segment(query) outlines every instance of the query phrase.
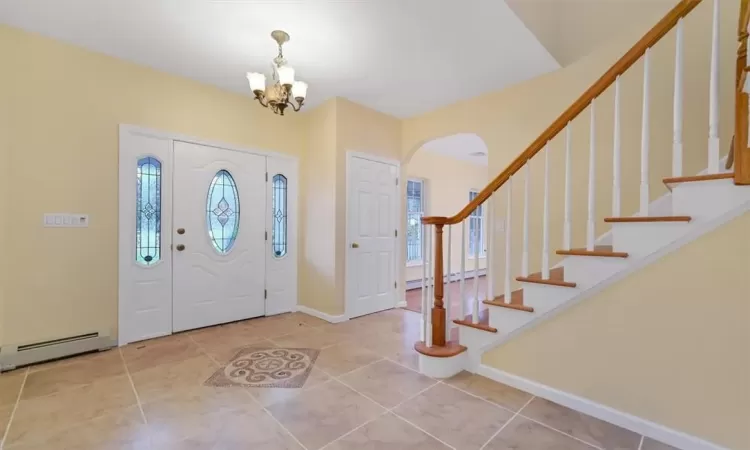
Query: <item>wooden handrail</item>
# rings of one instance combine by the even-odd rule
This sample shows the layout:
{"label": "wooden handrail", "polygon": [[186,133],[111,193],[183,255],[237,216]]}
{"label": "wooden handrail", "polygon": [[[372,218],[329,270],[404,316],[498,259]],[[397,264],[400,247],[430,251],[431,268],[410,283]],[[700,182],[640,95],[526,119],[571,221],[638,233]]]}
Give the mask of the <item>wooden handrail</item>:
{"label": "wooden handrail", "polygon": [[748,95],[743,91],[748,69],[747,65],[748,35],[747,29],[750,22],[750,7],[748,7],[748,0],[741,0],[741,6],[738,27],[738,47],[736,69],[735,122],[734,155],[734,180],[736,184],[750,184],[750,150],[747,146],[748,140]]}
{"label": "wooden handrail", "polygon": [[430,225],[444,224],[458,224],[467,218],[473,211],[487,200],[494,192],[505,184],[509,178],[517,172],[533,157],[544,148],[547,142],[556,137],[568,124],[585,110],[593,100],[599,96],[614,83],[618,76],[624,73],[644,55],[647,49],[653,46],[675,26],[679,20],[692,11],[703,0],[682,0],[671,10],[632,47],[544,131],[539,137],[493,180],[470,202],[457,214],[451,217],[422,217],[422,223]]}

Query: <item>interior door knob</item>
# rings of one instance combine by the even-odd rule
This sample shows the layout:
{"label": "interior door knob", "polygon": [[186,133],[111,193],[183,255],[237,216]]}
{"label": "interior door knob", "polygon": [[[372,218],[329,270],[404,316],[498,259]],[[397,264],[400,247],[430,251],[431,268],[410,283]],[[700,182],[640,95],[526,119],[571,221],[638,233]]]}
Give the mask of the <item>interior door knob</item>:
{"label": "interior door knob", "polygon": [[355,242],[351,244],[351,248],[359,248],[359,244]]}
{"label": "interior door knob", "polygon": [[179,228],[175,231],[177,231],[177,234],[181,235],[185,234],[185,229],[183,228]]}
{"label": "interior door knob", "polygon": [[177,250],[180,251],[184,251],[185,247],[186,246],[182,244],[178,244],[176,247]]}

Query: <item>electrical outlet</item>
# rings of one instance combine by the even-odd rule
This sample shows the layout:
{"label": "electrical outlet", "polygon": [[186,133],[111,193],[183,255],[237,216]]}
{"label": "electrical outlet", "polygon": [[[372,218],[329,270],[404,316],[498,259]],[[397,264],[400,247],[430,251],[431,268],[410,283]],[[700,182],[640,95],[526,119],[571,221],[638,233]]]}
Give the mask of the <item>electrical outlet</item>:
{"label": "electrical outlet", "polygon": [[44,213],[44,227],[71,228],[81,228],[89,226],[89,216],[85,214],[57,213]]}

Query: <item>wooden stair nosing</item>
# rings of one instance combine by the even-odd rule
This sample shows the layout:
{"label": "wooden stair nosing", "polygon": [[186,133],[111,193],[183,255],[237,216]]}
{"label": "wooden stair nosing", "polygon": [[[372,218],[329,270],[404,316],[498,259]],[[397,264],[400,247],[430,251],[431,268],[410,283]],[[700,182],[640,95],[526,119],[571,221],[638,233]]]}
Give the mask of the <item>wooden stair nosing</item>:
{"label": "wooden stair nosing", "polygon": [[527,312],[534,312],[534,308],[532,307],[521,304],[510,304],[506,303],[502,300],[503,296],[497,298],[494,300],[484,300],[483,303],[489,305],[511,309]]}
{"label": "wooden stair nosing", "polygon": [[703,175],[689,176],[675,177],[671,177],[663,178],[663,183],[668,186],[671,184],[676,184],[688,182],[695,182],[716,180],[727,179],[734,179],[734,172],[728,173],[713,174]]}
{"label": "wooden stair nosing", "polygon": [[629,257],[629,254],[625,252],[620,252],[601,250],[596,250],[590,251],[583,249],[573,249],[569,250],[559,250],[555,253],[559,255],[570,256],[599,257],[624,258]]}
{"label": "wooden stair nosing", "polygon": [[456,324],[473,328],[492,333],[497,333],[497,329],[486,324],[478,323],[473,323],[470,321],[456,319],[452,321]]}
{"label": "wooden stair nosing", "polygon": [[577,287],[576,283],[559,280],[544,279],[540,278],[524,277],[516,277],[516,281],[530,283],[541,284],[555,286],[573,288]]}
{"label": "wooden stair nosing", "polygon": [[414,345],[414,349],[419,353],[427,356],[441,358],[445,358],[455,356],[467,350],[467,347],[461,345],[454,341],[448,341],[445,346],[436,346],[428,347],[423,341],[419,341]]}
{"label": "wooden stair nosing", "polygon": [[652,216],[650,217],[609,217],[604,219],[604,223],[647,223],[670,222],[690,222],[693,218],[689,216]]}

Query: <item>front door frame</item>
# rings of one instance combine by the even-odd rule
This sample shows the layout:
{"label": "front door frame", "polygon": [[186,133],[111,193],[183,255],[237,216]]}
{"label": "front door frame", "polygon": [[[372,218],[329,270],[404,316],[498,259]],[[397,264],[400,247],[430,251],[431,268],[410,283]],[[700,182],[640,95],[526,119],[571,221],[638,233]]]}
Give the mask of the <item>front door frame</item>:
{"label": "front door frame", "polygon": [[[129,124],[119,124],[118,153],[118,176],[121,180],[127,172],[122,162],[126,156],[124,146],[125,138],[130,135],[136,135],[170,141],[170,158],[173,158],[174,150],[174,142],[178,141],[275,158],[291,161],[295,167],[294,174],[299,177],[299,157],[268,150],[256,148],[245,148],[217,141],[200,139],[196,137]],[[126,256],[130,254],[129,242],[123,239],[124,231],[132,219],[121,214],[122,206],[125,202],[135,202],[135,192],[124,192],[118,183],[118,337],[118,346],[127,345],[128,316],[125,304],[126,300],[123,296],[123,286],[126,281],[124,264]],[[299,204],[298,205],[299,188],[294,192],[287,193],[295,198],[289,200],[289,205],[296,205],[295,220],[289,223],[298,226]],[[289,240],[288,245],[298,247],[299,230],[289,230],[288,235]],[[266,252],[269,248],[270,241],[266,242]],[[167,252],[163,247],[163,254],[166,256]],[[299,297],[294,304],[299,305]],[[171,259],[171,249],[168,255]],[[170,161],[170,170],[172,170],[172,165]],[[172,230],[168,230],[171,237]],[[298,284],[299,279],[293,281]],[[266,211],[270,205],[266,205]],[[171,217],[172,211],[168,211]],[[296,252],[297,258],[300,252]]]}
{"label": "front door frame", "polygon": [[[396,176],[397,182],[394,186],[394,199],[393,212],[396,223],[397,236],[394,237],[395,241],[393,256],[394,282],[398,283],[402,276],[404,269],[401,265],[401,258],[403,234],[403,221],[401,215],[402,200],[401,195],[401,165],[400,161],[367,153],[348,150],[346,154],[346,195],[345,200],[346,204],[345,211],[346,216],[345,227],[346,240],[343,244],[345,245],[345,315],[347,319],[351,319],[352,310],[351,305],[353,298],[352,291],[353,283],[349,276],[353,273],[350,266],[353,260],[350,256],[350,244],[352,240],[350,233],[350,202],[351,162],[354,157],[394,166],[396,170]],[[403,303],[399,291],[399,287],[397,283],[393,289],[394,309]]]}

